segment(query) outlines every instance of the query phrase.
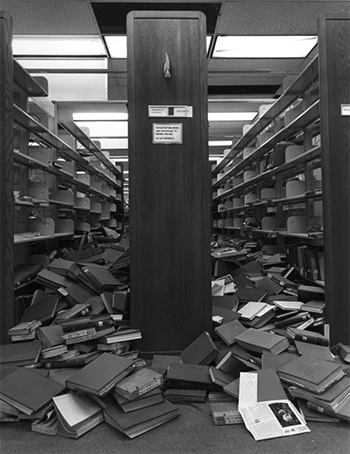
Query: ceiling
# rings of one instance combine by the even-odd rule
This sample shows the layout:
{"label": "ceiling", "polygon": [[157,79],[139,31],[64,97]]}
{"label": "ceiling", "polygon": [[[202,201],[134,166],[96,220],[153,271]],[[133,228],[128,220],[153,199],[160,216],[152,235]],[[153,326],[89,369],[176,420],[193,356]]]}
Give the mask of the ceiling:
{"label": "ceiling", "polygon": [[[62,35],[77,36],[113,34],[126,34],[125,18],[128,11],[134,9],[199,9],[207,15],[207,32],[213,37],[212,44],[218,35],[317,35],[317,18],[327,13],[349,10],[350,1],[322,0],[317,1],[309,0],[298,1],[280,0],[224,0],[208,1],[204,0],[188,2],[181,0],[175,2],[163,1],[61,0],[0,0],[0,8],[8,12],[13,18],[13,37],[24,35]],[[255,59],[247,58],[214,58],[210,56],[212,48],[209,46],[207,71],[208,77],[208,112],[239,111],[257,111],[261,104],[270,103],[283,92],[283,81],[286,76],[296,76],[314,56],[317,51],[317,45],[306,58]],[[56,91],[49,79],[49,93],[51,88],[55,94],[55,100],[64,101],[94,101],[120,101],[119,105],[125,107],[127,100],[127,84],[126,59],[108,59],[98,69],[85,71],[95,73],[104,78],[100,88],[81,83],[84,71],[80,70],[75,72],[71,69],[45,71],[45,63],[41,69],[31,67],[30,61],[26,66],[33,75],[45,75],[56,78],[54,84],[66,77],[74,77],[79,85],[76,90],[77,98],[70,94],[68,98],[64,91]],[[243,125],[248,122],[209,122],[209,140],[223,140],[233,144],[242,133]],[[229,146],[210,147],[210,155],[221,155]],[[127,156],[127,150],[112,149],[111,156]]]}

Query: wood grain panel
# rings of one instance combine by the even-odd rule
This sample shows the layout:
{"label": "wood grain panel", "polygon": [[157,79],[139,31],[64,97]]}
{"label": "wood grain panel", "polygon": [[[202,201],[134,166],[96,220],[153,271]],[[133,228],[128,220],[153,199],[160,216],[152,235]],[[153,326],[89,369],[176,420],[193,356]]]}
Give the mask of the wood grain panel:
{"label": "wood grain panel", "polygon": [[339,342],[350,344],[349,324],[350,320],[350,203],[349,197],[350,173],[350,117],[341,115],[341,105],[346,103],[350,108],[350,15],[345,13],[337,15],[327,15],[319,21],[319,53],[321,122],[322,166],[323,179],[324,227],[325,273],[326,291],[326,315],[327,321],[330,325],[331,339],[332,344]]}
{"label": "wood grain panel", "polygon": [[13,200],[12,189],[13,161],[13,119],[12,115],[13,83],[12,54],[11,46],[12,34],[12,18],[5,12],[0,11],[0,122],[0,244],[1,248],[0,257],[0,296],[1,294],[0,310],[1,344],[9,340],[7,332],[14,323],[14,302],[13,279]]}
{"label": "wood grain panel", "polygon": [[[146,351],[177,351],[182,349],[205,329],[210,331],[211,323],[210,277],[210,175],[207,139],[207,93],[205,43],[205,19],[201,13],[133,12],[128,18],[128,80],[130,200],[131,280],[131,322],[143,332],[142,349]],[[183,129],[183,144],[152,144],[152,123],[172,123],[181,124]],[[193,107],[193,118],[148,118],[148,105],[185,105]],[[172,78],[163,78],[163,66],[166,53],[170,56]]]}

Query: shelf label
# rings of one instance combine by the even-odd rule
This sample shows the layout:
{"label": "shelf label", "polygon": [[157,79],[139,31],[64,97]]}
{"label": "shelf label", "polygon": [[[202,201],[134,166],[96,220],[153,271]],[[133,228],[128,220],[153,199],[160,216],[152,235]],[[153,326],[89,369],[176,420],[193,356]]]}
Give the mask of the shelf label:
{"label": "shelf label", "polygon": [[148,117],[178,117],[193,118],[193,106],[176,106],[148,105]]}
{"label": "shelf label", "polygon": [[153,144],[183,144],[183,132],[182,123],[153,123]]}
{"label": "shelf label", "polygon": [[341,104],[341,116],[350,116],[350,104]]}

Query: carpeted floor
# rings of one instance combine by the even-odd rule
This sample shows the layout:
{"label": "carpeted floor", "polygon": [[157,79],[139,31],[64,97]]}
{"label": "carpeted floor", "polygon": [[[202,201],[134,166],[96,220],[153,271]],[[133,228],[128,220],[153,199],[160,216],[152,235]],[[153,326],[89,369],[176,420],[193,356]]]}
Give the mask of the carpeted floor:
{"label": "carpeted floor", "polygon": [[350,453],[350,426],[346,423],[309,423],[310,433],[256,442],[243,424],[224,426],[215,426],[209,412],[209,403],[203,404],[180,404],[180,417],[136,438],[131,440],[105,423],[101,424],[78,439],[70,439],[60,436],[53,436],[43,435],[32,432],[28,422],[14,423],[2,423],[0,427],[0,454],[100,454],[188,454],[193,453],[234,454],[346,454]]}

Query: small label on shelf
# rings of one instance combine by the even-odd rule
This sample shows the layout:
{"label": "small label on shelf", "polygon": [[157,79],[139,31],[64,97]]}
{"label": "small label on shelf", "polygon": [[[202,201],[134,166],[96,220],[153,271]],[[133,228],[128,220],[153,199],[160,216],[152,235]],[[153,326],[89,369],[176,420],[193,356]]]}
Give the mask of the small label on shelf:
{"label": "small label on shelf", "polygon": [[350,104],[341,104],[341,116],[350,116]]}
{"label": "small label on shelf", "polygon": [[182,117],[193,118],[193,106],[172,106],[152,105],[148,105],[148,117]]}

